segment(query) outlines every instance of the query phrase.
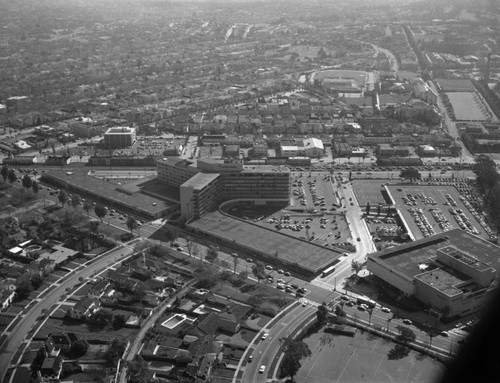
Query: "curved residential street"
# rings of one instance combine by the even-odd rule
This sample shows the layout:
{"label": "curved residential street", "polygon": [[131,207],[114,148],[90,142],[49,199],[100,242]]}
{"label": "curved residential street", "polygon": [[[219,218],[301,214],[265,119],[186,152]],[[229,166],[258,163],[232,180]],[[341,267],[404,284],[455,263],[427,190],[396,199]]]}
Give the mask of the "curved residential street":
{"label": "curved residential street", "polygon": [[[79,283],[80,278],[89,278],[95,273],[103,271],[118,260],[132,254],[133,250],[131,247],[121,246],[106,253],[93,261],[81,266],[68,276],[61,278],[61,280],[52,284],[46,291],[40,292],[36,300],[36,304],[22,317],[17,325],[12,330],[7,333],[8,337],[1,348],[0,359],[0,380],[1,382],[10,366],[18,364],[20,360],[11,360],[20,348],[24,350],[35,331],[31,331],[37,326],[37,320],[44,312],[48,310],[70,289]],[[24,343],[24,348],[20,346]]]}

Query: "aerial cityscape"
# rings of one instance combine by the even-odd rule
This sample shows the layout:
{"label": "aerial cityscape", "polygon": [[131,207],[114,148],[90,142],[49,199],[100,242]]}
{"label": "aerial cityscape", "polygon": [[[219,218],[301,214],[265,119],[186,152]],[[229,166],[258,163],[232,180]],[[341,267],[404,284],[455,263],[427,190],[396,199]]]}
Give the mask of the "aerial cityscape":
{"label": "aerial cityscape", "polygon": [[[242,383],[265,382],[454,382],[461,370],[454,370],[480,342],[480,329],[499,305],[500,259],[500,2],[493,0],[369,0],[351,1],[241,0],[24,0],[0,3],[0,369],[0,383],[55,382],[108,383],[185,382]],[[476,381],[499,382],[499,374]]]}

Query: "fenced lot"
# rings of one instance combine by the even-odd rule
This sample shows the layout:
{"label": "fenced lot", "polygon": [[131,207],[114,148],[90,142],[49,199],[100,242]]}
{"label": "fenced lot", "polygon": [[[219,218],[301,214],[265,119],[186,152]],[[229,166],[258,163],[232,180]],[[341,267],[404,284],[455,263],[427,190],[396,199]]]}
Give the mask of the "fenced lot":
{"label": "fenced lot", "polygon": [[[454,186],[446,185],[417,185],[403,184],[401,185],[390,185],[387,187],[392,198],[400,211],[410,230],[416,239],[420,239],[433,234],[441,233],[447,231],[446,226],[450,229],[460,228],[458,215],[451,213],[459,209],[463,212],[459,215],[469,221],[473,227],[478,230],[478,236],[488,240],[489,237],[479,222],[460,199],[460,194]],[[417,220],[423,221],[427,221],[430,227],[430,234],[417,225]],[[415,214],[418,214],[419,218],[415,219]],[[413,198],[409,200],[409,195]]]}
{"label": "fenced lot", "polygon": [[372,207],[381,204],[386,204],[387,202],[384,198],[383,194],[384,188],[384,180],[373,180],[366,179],[362,180],[353,180],[353,190],[356,196],[356,198],[360,206],[366,206],[368,201]]}
{"label": "fenced lot", "polygon": [[411,382],[418,383],[439,381],[440,376],[444,370],[443,364],[425,355],[412,351],[406,356],[400,359],[390,358],[389,353],[395,344],[357,329],[354,337],[326,334],[322,331],[309,337],[305,340],[312,352],[312,356],[302,361],[302,366],[295,378],[297,382],[313,382],[317,383],[344,382]]}

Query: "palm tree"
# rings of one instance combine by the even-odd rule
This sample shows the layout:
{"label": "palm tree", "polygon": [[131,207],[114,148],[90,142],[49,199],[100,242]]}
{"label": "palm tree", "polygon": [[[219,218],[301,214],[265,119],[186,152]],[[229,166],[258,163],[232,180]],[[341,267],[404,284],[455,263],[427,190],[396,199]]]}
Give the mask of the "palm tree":
{"label": "palm tree", "polygon": [[367,310],[369,317],[369,322],[368,326],[372,325],[371,324],[371,320],[373,312],[373,308],[371,307],[370,306]]}

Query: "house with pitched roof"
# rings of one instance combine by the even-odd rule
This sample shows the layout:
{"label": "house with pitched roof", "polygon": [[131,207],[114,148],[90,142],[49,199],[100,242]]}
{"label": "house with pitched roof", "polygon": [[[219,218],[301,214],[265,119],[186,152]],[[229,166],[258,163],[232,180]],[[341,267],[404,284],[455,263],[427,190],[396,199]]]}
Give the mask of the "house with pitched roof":
{"label": "house with pitched roof", "polygon": [[69,316],[73,319],[85,319],[89,317],[96,312],[100,307],[99,299],[95,299],[86,297],[79,301],[72,307],[68,311]]}

